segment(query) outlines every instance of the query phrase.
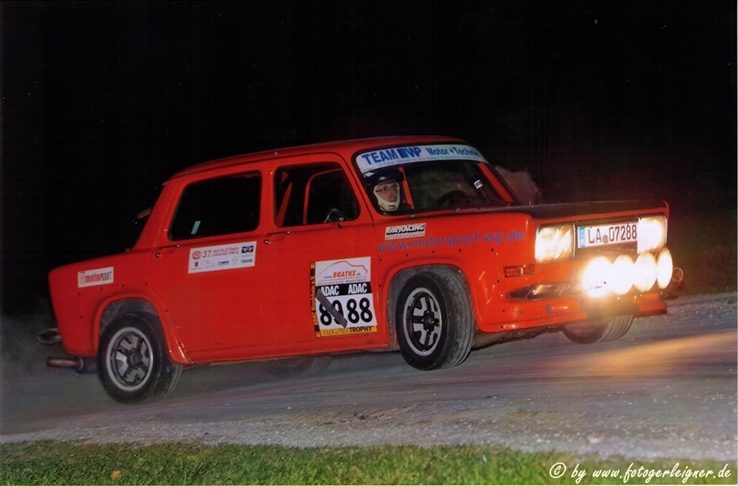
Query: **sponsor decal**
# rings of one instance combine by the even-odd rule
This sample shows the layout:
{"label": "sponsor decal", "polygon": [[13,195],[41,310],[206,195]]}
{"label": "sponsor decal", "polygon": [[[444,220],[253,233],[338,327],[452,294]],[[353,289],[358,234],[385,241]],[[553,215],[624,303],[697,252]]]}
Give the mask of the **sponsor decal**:
{"label": "sponsor decal", "polygon": [[385,240],[390,240],[406,238],[413,238],[425,236],[426,223],[417,223],[415,224],[411,224],[394,226],[390,226],[385,229]]}
{"label": "sponsor decal", "polygon": [[370,256],[350,259],[312,262],[310,270],[311,288],[311,310],[315,332],[317,337],[376,332],[377,324],[371,285],[371,261]]}
{"label": "sponsor decal", "polygon": [[361,282],[370,282],[371,274],[370,256],[350,259],[315,262],[315,271],[316,285],[320,286]]}
{"label": "sponsor decal", "polygon": [[381,168],[410,163],[446,160],[462,160],[485,161],[484,157],[474,148],[467,145],[439,144],[437,145],[426,145],[399,147],[390,149],[378,150],[362,153],[356,156],[357,165],[362,173]]}
{"label": "sponsor decal", "polygon": [[[517,229],[513,229],[506,232],[499,231],[497,232],[481,233],[477,232],[465,234],[461,234],[442,236],[424,236],[416,237],[413,235],[409,241],[404,241],[385,243],[378,243],[378,252],[397,251],[403,251],[411,249],[420,249],[449,247],[454,248],[463,245],[491,244],[498,245],[505,243],[521,243],[525,241],[526,237],[526,232]],[[389,240],[393,239],[386,236],[384,240]]]}
{"label": "sponsor decal", "polygon": [[107,267],[98,269],[82,271],[78,272],[78,288],[110,284],[114,283],[114,267]]}
{"label": "sponsor decal", "polygon": [[256,241],[197,248],[191,249],[188,261],[188,274],[251,267],[255,266],[256,246]]}

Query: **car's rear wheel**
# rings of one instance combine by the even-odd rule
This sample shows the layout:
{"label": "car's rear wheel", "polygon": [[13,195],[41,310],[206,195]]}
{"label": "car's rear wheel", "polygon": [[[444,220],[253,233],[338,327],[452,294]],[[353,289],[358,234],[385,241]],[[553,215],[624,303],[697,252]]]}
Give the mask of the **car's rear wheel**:
{"label": "car's rear wheel", "polygon": [[474,317],[466,285],[458,274],[450,270],[439,269],[422,272],[410,278],[399,293],[396,310],[396,322],[398,339],[403,357],[413,367],[424,370],[452,367],[461,364],[467,357],[474,341]]}
{"label": "car's rear wheel", "polygon": [[118,318],[107,327],[103,334],[97,356],[99,377],[106,392],[115,400],[122,403],[138,403],[168,396],[177,384],[181,373],[181,366],[171,362],[166,349],[159,322],[155,316],[145,313],[127,313]]}
{"label": "car's rear wheel", "polygon": [[571,324],[563,327],[562,330],[565,336],[574,342],[582,344],[588,344],[600,342],[613,341],[623,337],[629,330],[633,321],[633,315],[623,315],[604,322],[600,321]]}

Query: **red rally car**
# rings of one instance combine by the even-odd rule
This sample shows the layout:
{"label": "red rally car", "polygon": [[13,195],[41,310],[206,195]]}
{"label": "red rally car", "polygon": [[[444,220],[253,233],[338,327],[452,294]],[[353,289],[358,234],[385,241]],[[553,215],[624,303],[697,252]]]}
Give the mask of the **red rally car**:
{"label": "red rally car", "polygon": [[614,340],[626,334],[635,316],[666,311],[660,294],[673,282],[674,266],[667,246],[668,205],[628,201],[525,205],[480,153],[462,140],[443,137],[390,137],[294,147],[222,159],[188,168],[167,180],[135,246],[123,253],[64,266],[50,271],[49,280],[53,305],[64,347],[75,359],[49,359],[53,366],[81,367],[94,362],[104,389],[118,402],[133,403],[163,397],[172,392],[183,368],[200,364],[399,347],[404,359],[415,368],[427,370],[460,365],[473,348],[506,338],[558,328],[573,341],[581,343]]}

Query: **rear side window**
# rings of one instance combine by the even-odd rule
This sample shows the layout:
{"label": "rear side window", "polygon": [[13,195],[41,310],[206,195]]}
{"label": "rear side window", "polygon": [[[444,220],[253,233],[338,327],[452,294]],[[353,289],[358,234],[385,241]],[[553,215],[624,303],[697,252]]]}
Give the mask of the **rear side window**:
{"label": "rear side window", "polygon": [[182,194],[179,204],[169,231],[169,236],[172,241],[245,232],[256,230],[259,224],[261,193],[261,175],[257,173],[239,175],[195,182],[186,187]]}

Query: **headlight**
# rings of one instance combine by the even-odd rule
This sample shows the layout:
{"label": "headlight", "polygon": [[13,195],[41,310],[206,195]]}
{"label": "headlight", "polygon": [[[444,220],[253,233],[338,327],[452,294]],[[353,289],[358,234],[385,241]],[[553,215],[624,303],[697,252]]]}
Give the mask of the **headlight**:
{"label": "headlight", "polygon": [[620,295],[624,295],[628,293],[633,285],[633,271],[634,263],[630,256],[626,255],[619,255],[613,264],[610,287],[615,294]]}
{"label": "headlight", "polygon": [[638,291],[645,292],[652,288],[657,279],[657,267],[656,260],[651,253],[642,253],[637,259],[634,265],[634,285]]}
{"label": "headlight", "polygon": [[613,272],[612,264],[604,257],[597,257],[588,263],[585,268],[582,277],[582,285],[584,290],[592,297],[601,297],[607,294],[609,290],[609,285],[612,280]]}
{"label": "headlight", "polygon": [[668,248],[663,248],[657,257],[657,281],[660,289],[665,289],[671,282],[673,270],[673,260],[670,252]]}
{"label": "headlight", "polygon": [[637,251],[639,254],[649,251],[653,251],[657,252],[665,246],[667,237],[667,220],[665,216],[641,217],[637,224]]}
{"label": "headlight", "polygon": [[547,263],[561,261],[571,258],[573,253],[574,231],[572,225],[558,225],[556,226],[547,226],[539,228],[536,235],[535,250],[535,258],[537,263]]}

